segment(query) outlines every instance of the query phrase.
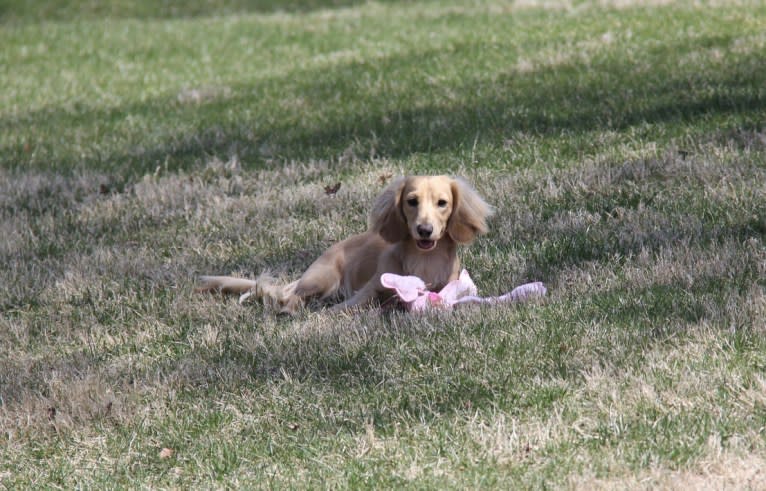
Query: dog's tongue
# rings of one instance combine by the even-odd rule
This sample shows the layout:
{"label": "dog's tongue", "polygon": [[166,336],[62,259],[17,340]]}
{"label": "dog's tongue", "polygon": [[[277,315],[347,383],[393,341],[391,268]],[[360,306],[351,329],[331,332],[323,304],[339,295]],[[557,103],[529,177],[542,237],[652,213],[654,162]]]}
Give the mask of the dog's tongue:
{"label": "dog's tongue", "polygon": [[435,245],[435,241],[431,240],[420,240],[416,242],[419,248],[424,250],[428,250],[432,249]]}

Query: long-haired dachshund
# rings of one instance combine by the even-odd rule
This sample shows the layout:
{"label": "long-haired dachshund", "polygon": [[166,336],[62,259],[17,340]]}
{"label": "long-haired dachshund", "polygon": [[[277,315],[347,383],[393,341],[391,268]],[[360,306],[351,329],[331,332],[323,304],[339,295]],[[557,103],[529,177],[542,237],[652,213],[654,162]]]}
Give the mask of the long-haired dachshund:
{"label": "long-haired dachshund", "polygon": [[249,293],[279,307],[281,312],[293,314],[309,298],[327,298],[339,292],[345,300],[333,308],[338,309],[364,305],[376,299],[383,300],[390,294],[381,286],[380,278],[383,273],[418,276],[433,290],[437,291],[459,276],[460,262],[457,253],[457,245],[470,243],[478,235],[487,232],[486,218],[492,214],[491,208],[470,185],[461,179],[444,176],[413,176],[399,178],[393,181],[378,198],[370,214],[368,231],[351,237],[333,245],[308,267],[300,279],[286,285],[277,285],[265,279],[251,280],[225,276],[203,276],[198,291],[219,291],[233,293]]}

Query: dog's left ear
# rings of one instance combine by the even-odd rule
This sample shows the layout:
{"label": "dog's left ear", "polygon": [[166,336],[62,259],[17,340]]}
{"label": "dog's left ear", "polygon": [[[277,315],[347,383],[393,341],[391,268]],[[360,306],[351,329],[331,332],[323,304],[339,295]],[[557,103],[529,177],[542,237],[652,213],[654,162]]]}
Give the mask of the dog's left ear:
{"label": "dog's left ear", "polygon": [[453,199],[453,210],[448,223],[447,232],[455,242],[463,244],[472,242],[477,235],[485,234],[488,230],[486,220],[494,211],[470,185],[459,178],[455,178],[451,184]]}
{"label": "dog's left ear", "polygon": [[408,235],[408,229],[401,208],[401,197],[402,191],[406,182],[406,178],[400,177],[391,182],[379,197],[378,197],[369,217],[369,229],[378,233],[388,242],[395,243],[406,239]]}

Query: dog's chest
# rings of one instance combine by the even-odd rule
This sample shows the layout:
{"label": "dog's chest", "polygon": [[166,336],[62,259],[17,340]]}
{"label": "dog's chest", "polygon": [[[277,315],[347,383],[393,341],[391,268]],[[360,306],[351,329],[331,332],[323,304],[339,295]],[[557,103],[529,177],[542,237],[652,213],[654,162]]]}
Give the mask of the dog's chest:
{"label": "dog's chest", "polygon": [[456,255],[437,253],[407,258],[403,261],[403,274],[417,276],[422,279],[431,290],[438,290],[442,288],[450,281],[453,274],[458,268]]}

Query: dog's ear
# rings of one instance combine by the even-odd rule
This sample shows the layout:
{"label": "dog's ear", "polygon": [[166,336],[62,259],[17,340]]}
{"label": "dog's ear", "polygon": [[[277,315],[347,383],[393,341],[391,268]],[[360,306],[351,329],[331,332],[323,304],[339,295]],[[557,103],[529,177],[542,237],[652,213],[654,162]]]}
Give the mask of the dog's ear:
{"label": "dog's ear", "polygon": [[455,242],[463,244],[470,243],[475,237],[488,231],[486,220],[494,211],[470,185],[461,179],[455,178],[451,185],[453,197],[453,210],[448,222],[447,231],[450,236]]}
{"label": "dog's ear", "polygon": [[386,240],[393,243],[407,239],[408,233],[407,226],[401,208],[401,196],[406,180],[403,176],[391,182],[377,199],[370,214],[369,223],[370,230],[377,232]]}

